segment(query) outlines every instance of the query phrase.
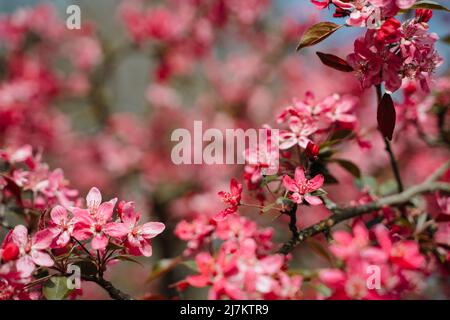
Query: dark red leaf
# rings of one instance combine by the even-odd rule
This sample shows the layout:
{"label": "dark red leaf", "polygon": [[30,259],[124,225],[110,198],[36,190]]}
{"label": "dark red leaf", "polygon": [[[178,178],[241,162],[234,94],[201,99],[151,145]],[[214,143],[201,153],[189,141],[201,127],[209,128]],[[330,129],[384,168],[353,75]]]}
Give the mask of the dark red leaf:
{"label": "dark red leaf", "polygon": [[323,64],[334,69],[344,72],[352,72],[353,68],[343,59],[336,56],[332,54],[328,54],[320,52],[316,52],[316,53],[320,59]]}
{"label": "dark red leaf", "polygon": [[393,101],[389,94],[385,93],[382,98],[380,104],[378,105],[377,116],[378,127],[381,132],[388,140],[392,140],[392,138],[395,126],[396,118],[396,113]]}

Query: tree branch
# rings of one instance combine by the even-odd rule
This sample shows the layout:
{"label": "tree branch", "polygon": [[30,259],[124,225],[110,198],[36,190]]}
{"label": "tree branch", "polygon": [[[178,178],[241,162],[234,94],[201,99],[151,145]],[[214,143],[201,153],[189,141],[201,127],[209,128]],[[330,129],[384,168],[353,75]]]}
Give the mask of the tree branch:
{"label": "tree branch", "polygon": [[104,289],[106,291],[107,291],[111,298],[115,299],[116,300],[133,300],[133,298],[129,295],[114,287],[112,283],[108,281],[101,277],[92,276],[88,275],[82,275],[82,280],[87,281],[94,282]]}
{"label": "tree branch", "polygon": [[430,178],[421,184],[410,188],[401,193],[385,197],[360,206],[342,207],[336,207],[330,209],[333,213],[331,216],[315,224],[300,231],[297,237],[292,239],[283,245],[278,253],[287,254],[293,250],[298,244],[308,238],[320,233],[325,232],[337,224],[346,220],[369,213],[380,210],[382,208],[388,206],[398,206],[403,205],[409,202],[411,198],[419,194],[431,193],[437,191],[442,191],[450,194],[450,184],[442,182],[433,182]]}
{"label": "tree branch", "polygon": [[290,210],[284,213],[290,217],[289,228],[292,234],[292,239],[298,238],[299,234],[297,227],[297,218],[296,214],[298,206],[296,205],[298,204],[294,204]]}

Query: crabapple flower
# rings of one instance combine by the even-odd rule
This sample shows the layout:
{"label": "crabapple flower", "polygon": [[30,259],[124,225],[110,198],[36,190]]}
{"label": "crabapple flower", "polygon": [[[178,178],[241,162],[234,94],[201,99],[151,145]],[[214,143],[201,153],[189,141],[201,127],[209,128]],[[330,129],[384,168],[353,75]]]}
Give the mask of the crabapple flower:
{"label": "crabapple flower", "polygon": [[[408,240],[393,241],[386,227],[382,225],[376,225],[373,229],[378,245],[371,245],[369,232],[362,221],[358,221],[353,226],[352,234],[345,231],[337,231],[333,233],[333,244],[329,247],[332,254],[346,264],[344,269],[324,269],[319,272],[319,279],[332,290],[331,299],[399,299],[402,295],[412,291],[420,290],[423,279],[423,273],[425,265],[425,257],[420,253],[418,244],[414,241]],[[374,266],[378,267],[380,271],[380,288],[368,288],[367,284],[368,278],[371,273],[367,271]]]}
{"label": "crabapple flower", "polygon": [[[136,212],[134,206],[134,202],[128,202],[124,204],[120,215],[122,223],[126,228],[126,240],[125,245],[131,254],[136,255],[143,255],[149,258],[152,254],[151,239],[155,237],[164,231],[165,225],[159,222],[148,222],[142,225],[138,225],[140,217],[140,213]],[[116,236],[120,236],[121,233],[119,225],[115,225],[115,232]],[[110,227],[106,230],[111,235],[112,228]]]}
{"label": "crabapple flower", "polygon": [[28,234],[28,230],[22,225],[18,225],[13,230],[11,234],[11,242],[18,246],[20,252],[20,256],[17,261],[17,268],[23,277],[27,277],[31,275],[35,269],[35,265],[47,267],[53,266],[54,262],[48,253],[44,251],[50,247],[53,237],[51,230],[46,229],[39,231],[31,237]]}
{"label": "crabapple flower", "polygon": [[243,187],[237,180],[233,178],[230,182],[230,192],[219,191],[221,192],[217,193],[224,203],[228,204],[229,206],[214,216],[215,221],[221,221],[225,219],[228,215],[237,213],[237,209],[240,204]]}
{"label": "crabapple flower", "polygon": [[70,239],[74,230],[74,223],[69,217],[67,210],[63,206],[58,205],[51,210],[50,215],[51,218],[49,230],[53,233],[54,238],[54,242],[53,246],[57,248],[61,248],[66,246],[70,241]]}
{"label": "crabapple flower", "polygon": [[362,88],[368,88],[374,85],[378,85],[384,82],[387,91],[394,92],[401,87],[403,79],[412,79],[418,81],[424,91],[429,92],[429,80],[431,75],[442,62],[442,59],[435,50],[434,45],[438,38],[436,34],[428,32],[428,24],[424,21],[430,18],[428,14],[420,12],[416,18],[407,20],[402,24],[394,18],[390,18],[385,21],[379,30],[367,30],[366,35],[355,40],[353,53],[347,56],[347,62],[355,71],[357,77],[360,81]]}
{"label": "crabapple flower", "polygon": [[297,167],[295,171],[294,180],[286,174],[283,178],[283,184],[286,189],[293,193],[288,197],[298,204],[302,204],[304,200],[312,205],[318,205],[322,204],[322,200],[319,197],[311,195],[311,192],[315,191],[321,188],[324,182],[324,178],[322,174],[317,175],[311,179],[307,179],[303,168]]}
{"label": "crabapple flower", "polygon": [[127,234],[127,228],[125,224],[118,222],[111,222],[112,217],[117,198],[102,203],[102,197],[100,192],[97,188],[93,187],[86,197],[87,209],[75,208],[77,207],[71,209],[74,215],[74,221],[75,221],[73,233],[74,237],[80,240],[86,240],[92,237],[91,245],[93,250],[101,250],[105,249],[108,243],[108,236],[115,238],[120,238]]}

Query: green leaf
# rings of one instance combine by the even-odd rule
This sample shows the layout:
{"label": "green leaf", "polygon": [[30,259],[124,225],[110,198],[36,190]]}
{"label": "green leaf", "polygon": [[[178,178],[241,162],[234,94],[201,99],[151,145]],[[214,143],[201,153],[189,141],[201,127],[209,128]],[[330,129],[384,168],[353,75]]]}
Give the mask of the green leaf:
{"label": "green leaf", "polygon": [[397,190],[397,183],[396,181],[391,179],[381,184],[378,188],[379,194],[383,196],[387,196],[387,195],[395,193]]}
{"label": "green leaf", "polygon": [[332,159],[331,161],[335,162],[338,164],[347,171],[357,178],[361,177],[361,172],[358,166],[352,162],[348,160],[342,159]]}
{"label": "green leaf", "polygon": [[293,202],[290,198],[286,197],[278,197],[276,201],[277,204],[284,205],[288,205],[293,203]]}
{"label": "green leaf", "polygon": [[355,182],[356,186],[361,190],[365,188],[368,188],[371,193],[376,193],[376,192],[378,188],[378,183],[376,179],[374,177],[370,176],[361,176],[361,177],[356,179]]}
{"label": "green leaf", "polygon": [[195,272],[198,272],[198,270],[196,262],[193,260],[188,260],[181,263],[190,269]]}
{"label": "green leaf", "polygon": [[67,287],[67,277],[59,276],[54,276],[56,277],[51,277],[44,285],[42,290],[43,294],[47,300],[63,300],[73,291]]}
{"label": "green leaf", "polygon": [[265,185],[270,183],[271,182],[278,180],[279,176],[277,175],[271,175],[267,176],[264,176],[262,182],[261,181],[262,186],[266,186]]}
{"label": "green leaf", "polygon": [[315,288],[318,292],[326,298],[331,296],[332,294],[332,290],[328,287],[325,285],[321,283],[320,283],[316,285]]}
{"label": "green leaf", "polygon": [[301,39],[297,47],[297,51],[303,48],[307,47],[312,46],[322,41],[328,37],[343,26],[330,22],[321,22],[312,26],[306,30]]}
{"label": "green leaf", "polygon": [[422,0],[417,2],[409,9],[423,9],[440,10],[449,12],[450,10],[443,5],[438,3],[434,1],[426,0]]}
{"label": "green leaf", "polygon": [[119,255],[114,258],[122,261],[126,261],[135,263],[143,267],[144,267],[144,265],[135,259],[131,256],[127,255]]}
{"label": "green leaf", "polygon": [[125,247],[115,243],[111,242],[109,242],[107,246],[107,249],[112,250],[120,250],[125,248]]}
{"label": "green leaf", "polygon": [[176,258],[170,258],[168,259],[162,259],[157,262],[153,267],[147,279],[145,281],[150,282],[160,277],[172,267],[178,264],[179,260]]}

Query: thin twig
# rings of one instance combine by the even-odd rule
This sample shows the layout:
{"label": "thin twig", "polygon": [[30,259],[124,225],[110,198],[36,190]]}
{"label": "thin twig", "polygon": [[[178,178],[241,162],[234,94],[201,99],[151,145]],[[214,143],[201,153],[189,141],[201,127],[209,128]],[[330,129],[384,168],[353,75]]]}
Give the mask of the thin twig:
{"label": "thin twig", "polygon": [[93,282],[97,284],[101,287],[106,291],[107,291],[111,298],[115,299],[116,300],[133,300],[133,298],[129,295],[114,287],[112,283],[106,280],[102,277],[99,277],[87,275],[82,275],[82,280],[87,281]]}

